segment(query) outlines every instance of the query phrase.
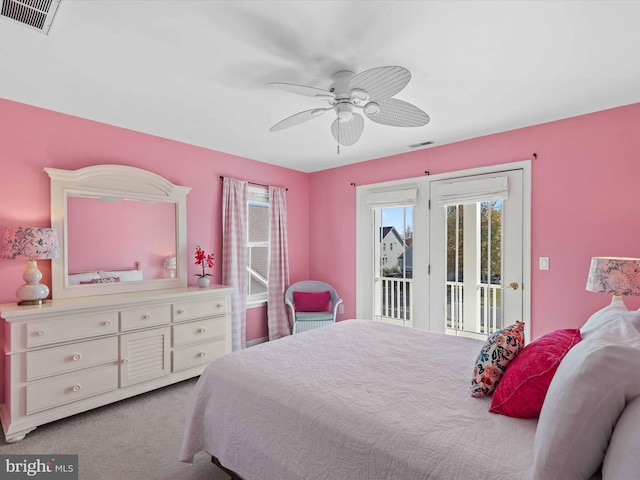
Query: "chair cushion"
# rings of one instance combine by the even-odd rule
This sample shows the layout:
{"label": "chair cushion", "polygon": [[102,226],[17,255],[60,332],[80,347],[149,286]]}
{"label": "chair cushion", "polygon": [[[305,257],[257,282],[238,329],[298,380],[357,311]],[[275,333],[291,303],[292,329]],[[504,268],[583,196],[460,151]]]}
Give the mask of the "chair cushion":
{"label": "chair cushion", "polygon": [[333,314],[329,312],[296,312],[296,321],[333,321]]}
{"label": "chair cushion", "polygon": [[293,294],[295,308],[296,312],[331,312],[331,306],[330,291],[320,292],[308,292],[294,291]]}

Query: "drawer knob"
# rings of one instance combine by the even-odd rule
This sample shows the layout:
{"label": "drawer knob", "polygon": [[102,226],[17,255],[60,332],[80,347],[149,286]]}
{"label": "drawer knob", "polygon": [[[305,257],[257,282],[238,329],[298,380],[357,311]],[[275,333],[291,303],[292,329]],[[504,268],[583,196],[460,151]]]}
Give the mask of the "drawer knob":
{"label": "drawer knob", "polygon": [[80,360],[81,356],[80,354],[77,354],[73,355],[72,359],[73,361],[77,361]]}
{"label": "drawer knob", "polygon": [[44,336],[46,332],[45,330],[41,330],[37,332],[37,335],[40,336]]}
{"label": "drawer knob", "polygon": [[197,331],[201,334],[202,334],[206,333],[206,329],[204,327],[202,328],[201,328]]}
{"label": "drawer knob", "polygon": [[105,320],[107,321],[104,321],[103,325],[105,326],[109,326],[111,325],[111,321],[109,320]]}
{"label": "drawer knob", "polygon": [[146,320],[147,320],[151,318],[152,317],[148,314],[146,314],[141,317]]}
{"label": "drawer knob", "polygon": [[130,361],[126,358],[123,358],[121,361],[122,364],[126,364]]}
{"label": "drawer knob", "polygon": [[177,312],[177,314],[183,314],[184,312],[184,310],[182,309],[178,309]]}
{"label": "drawer knob", "polygon": [[206,353],[204,352],[199,352],[198,357],[200,358],[204,358],[206,355]]}
{"label": "drawer knob", "polygon": [[81,385],[79,384],[77,384],[72,387],[73,392],[76,392],[80,391],[81,387]]}
{"label": "drawer knob", "polygon": [[223,306],[223,304],[218,303],[217,306],[217,308],[222,308]]}

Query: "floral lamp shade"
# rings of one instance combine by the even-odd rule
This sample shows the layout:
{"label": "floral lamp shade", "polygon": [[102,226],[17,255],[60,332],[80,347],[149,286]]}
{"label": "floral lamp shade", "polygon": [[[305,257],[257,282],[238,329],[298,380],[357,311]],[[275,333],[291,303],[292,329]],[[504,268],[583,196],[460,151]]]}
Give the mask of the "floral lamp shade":
{"label": "floral lamp shade", "polygon": [[4,234],[3,251],[3,258],[8,259],[14,259],[21,258],[30,260],[43,259],[50,259],[57,258],[59,255],[57,234],[55,229],[51,228],[33,227],[7,227]]}
{"label": "floral lamp shade", "polygon": [[640,259],[632,258],[606,257],[593,257],[591,263],[586,290],[598,293],[602,293],[618,297],[634,295],[636,296],[640,295]]}
{"label": "floral lamp shade", "polygon": [[59,254],[57,235],[56,230],[52,228],[34,227],[7,227],[4,236],[2,257],[6,259],[27,259],[27,268],[23,276],[26,283],[17,289],[16,294],[19,305],[42,305],[49,294],[49,287],[39,283],[43,274],[39,271],[36,260],[57,258]]}

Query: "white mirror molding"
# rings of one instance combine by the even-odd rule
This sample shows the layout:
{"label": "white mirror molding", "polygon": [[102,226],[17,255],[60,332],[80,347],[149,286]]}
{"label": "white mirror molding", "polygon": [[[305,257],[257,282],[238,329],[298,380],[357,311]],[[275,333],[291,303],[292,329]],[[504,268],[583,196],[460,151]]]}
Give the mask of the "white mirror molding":
{"label": "white mirror molding", "polygon": [[[52,260],[52,298],[69,298],[187,287],[186,216],[186,196],[192,188],[175,185],[159,175],[136,167],[117,165],[98,165],[75,170],[65,170],[50,168],[44,168],[51,180],[51,225],[57,230],[60,253],[60,257]],[[175,204],[175,236],[176,275],[172,278],[160,278],[108,283],[73,285],[69,283],[68,258],[69,237],[68,232],[67,201],[70,196],[92,196],[138,200],[149,202],[166,202]]]}

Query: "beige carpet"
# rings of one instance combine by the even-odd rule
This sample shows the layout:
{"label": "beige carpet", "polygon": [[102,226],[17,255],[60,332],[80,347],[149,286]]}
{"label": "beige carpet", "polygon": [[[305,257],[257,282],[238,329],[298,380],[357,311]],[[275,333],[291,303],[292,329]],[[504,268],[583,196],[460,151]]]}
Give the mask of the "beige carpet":
{"label": "beige carpet", "polygon": [[209,456],[203,453],[197,455],[193,465],[185,464],[177,460],[183,437],[183,429],[196,379],[191,379],[183,382],[39,427],[18,443],[6,444],[3,435],[0,441],[0,454],[79,454],[79,480],[228,480],[229,477],[212,464]]}

